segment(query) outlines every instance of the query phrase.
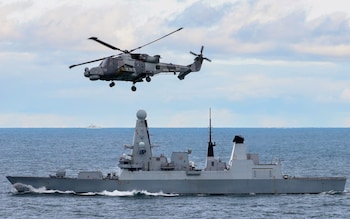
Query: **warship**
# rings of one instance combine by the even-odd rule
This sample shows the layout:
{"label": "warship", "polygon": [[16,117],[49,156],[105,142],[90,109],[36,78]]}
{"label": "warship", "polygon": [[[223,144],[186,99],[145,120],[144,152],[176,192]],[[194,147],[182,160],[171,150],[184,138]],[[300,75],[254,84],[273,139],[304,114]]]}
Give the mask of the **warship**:
{"label": "warship", "polygon": [[205,168],[197,169],[193,162],[189,160],[190,150],[183,152],[172,152],[170,160],[163,155],[153,157],[149,131],[146,118],[146,111],[140,109],[136,115],[137,119],[132,144],[124,147],[132,153],[122,155],[119,160],[119,172],[104,174],[99,171],[83,171],[78,173],[77,177],[69,177],[64,170],[57,171],[55,175],[50,175],[45,177],[29,176],[6,176],[18,192],[30,192],[32,188],[63,191],[70,191],[76,193],[97,193],[107,191],[133,191],[162,192],[168,194],[264,194],[313,194],[325,192],[344,192],[346,177],[298,177],[283,175],[280,162],[265,164],[260,164],[258,154],[247,153],[247,149],[244,143],[244,137],[237,135],[233,137],[233,146],[230,160],[226,163],[214,157],[214,143],[211,138],[211,116],[210,118],[208,147]]}

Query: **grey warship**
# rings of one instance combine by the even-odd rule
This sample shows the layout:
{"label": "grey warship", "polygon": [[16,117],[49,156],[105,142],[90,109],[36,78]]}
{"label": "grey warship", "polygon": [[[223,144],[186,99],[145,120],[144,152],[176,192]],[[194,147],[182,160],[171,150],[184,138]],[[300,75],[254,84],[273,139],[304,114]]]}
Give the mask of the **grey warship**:
{"label": "grey warship", "polygon": [[280,162],[265,164],[260,164],[258,154],[247,153],[247,149],[244,143],[244,138],[238,135],[234,137],[230,160],[226,163],[214,157],[214,144],[211,139],[211,120],[210,118],[208,149],[205,167],[198,170],[193,163],[189,160],[190,150],[183,152],[172,152],[170,160],[163,155],[153,157],[149,131],[146,118],[146,111],[140,110],[136,113],[137,119],[132,144],[124,147],[132,153],[122,155],[119,160],[120,171],[116,173],[109,173],[105,175],[99,171],[83,171],[78,173],[77,177],[67,177],[64,171],[59,171],[54,175],[50,175],[46,177],[26,176],[6,176],[18,192],[25,192],[42,188],[49,190],[68,191],[79,193],[114,191],[133,191],[162,192],[168,194],[281,194],[312,194],[332,191],[337,193],[345,190],[346,177],[294,177],[282,174],[282,167]]}

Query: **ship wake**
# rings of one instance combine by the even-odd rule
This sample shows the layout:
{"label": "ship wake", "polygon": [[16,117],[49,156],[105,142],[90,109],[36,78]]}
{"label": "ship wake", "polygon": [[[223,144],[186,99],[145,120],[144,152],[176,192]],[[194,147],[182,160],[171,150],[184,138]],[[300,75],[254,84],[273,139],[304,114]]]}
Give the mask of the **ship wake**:
{"label": "ship wake", "polygon": [[174,194],[164,193],[162,191],[153,193],[154,192],[149,192],[144,190],[140,191],[139,190],[127,191],[120,191],[116,190],[112,192],[106,191],[104,191],[100,193],[96,193],[97,195],[112,196],[120,197],[137,196],[156,196],[171,197],[178,196],[178,194]]}
{"label": "ship wake", "polygon": [[13,194],[17,194],[21,195],[26,194],[68,194],[82,196],[99,196],[120,197],[128,197],[141,196],[145,196],[158,197],[156,196],[165,197],[174,197],[179,195],[180,194],[166,193],[161,192],[163,191],[157,192],[149,192],[145,190],[120,191],[117,190],[113,191],[91,192],[81,193],[77,193],[73,191],[69,191],[51,190],[44,188],[46,187],[36,188],[32,187],[32,186],[19,183],[16,183],[14,186],[15,190],[11,191]]}

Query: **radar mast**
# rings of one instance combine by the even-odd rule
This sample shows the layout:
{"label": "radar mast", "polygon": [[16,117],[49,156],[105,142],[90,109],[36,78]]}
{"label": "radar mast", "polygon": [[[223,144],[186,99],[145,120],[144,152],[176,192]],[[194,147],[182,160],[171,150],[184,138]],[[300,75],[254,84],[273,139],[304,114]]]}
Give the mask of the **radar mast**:
{"label": "radar mast", "polygon": [[211,107],[209,110],[209,135],[208,148],[207,157],[214,157],[214,151],[213,147],[216,145],[215,142],[212,142],[212,132],[211,117]]}

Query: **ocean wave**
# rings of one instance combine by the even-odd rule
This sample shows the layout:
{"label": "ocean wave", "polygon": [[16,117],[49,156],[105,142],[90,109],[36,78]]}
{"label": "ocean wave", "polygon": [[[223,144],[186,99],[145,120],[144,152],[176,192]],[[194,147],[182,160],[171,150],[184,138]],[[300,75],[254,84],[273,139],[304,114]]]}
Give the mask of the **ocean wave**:
{"label": "ocean wave", "polygon": [[348,195],[350,194],[348,190],[341,191],[337,191],[331,190],[330,191],[318,193],[321,195]]}

